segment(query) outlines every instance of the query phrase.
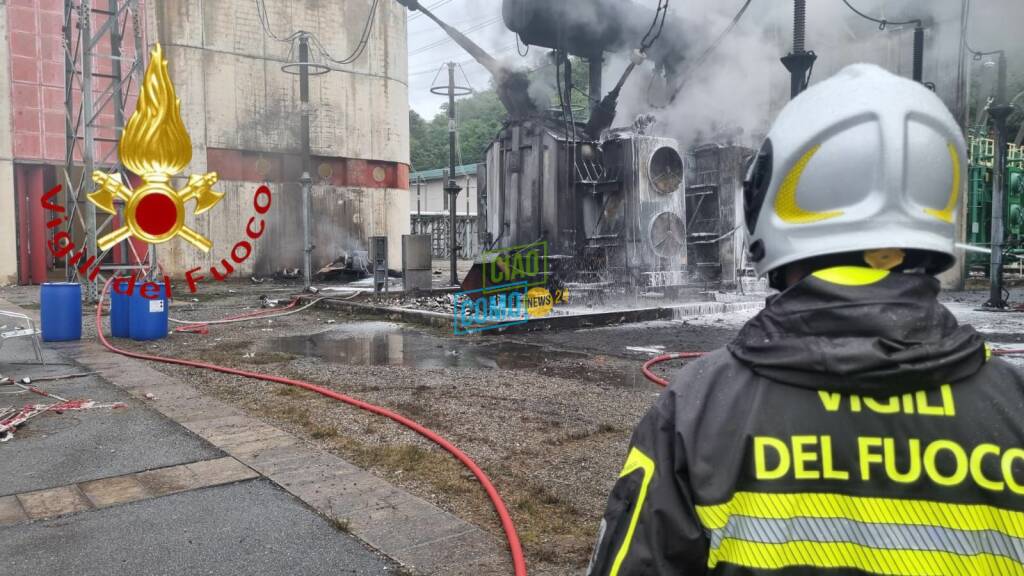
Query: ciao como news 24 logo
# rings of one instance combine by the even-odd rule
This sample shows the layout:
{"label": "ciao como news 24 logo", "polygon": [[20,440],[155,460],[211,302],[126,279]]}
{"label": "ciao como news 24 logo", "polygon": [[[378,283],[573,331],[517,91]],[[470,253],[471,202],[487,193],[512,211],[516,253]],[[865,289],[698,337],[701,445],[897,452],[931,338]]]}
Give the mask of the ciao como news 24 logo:
{"label": "ciao como news 24 logo", "polygon": [[[214,246],[210,240],[186,224],[187,204],[194,201],[193,214],[199,216],[211,210],[221,202],[225,194],[212,190],[219,178],[215,172],[189,176],[186,186],[177,190],[170,180],[185,169],[192,160],[192,143],[180,115],[180,106],[160,44],[156,44],[152,50],[135,110],[125,127],[118,148],[119,157],[124,167],[141,177],[143,184],[132,189],[123,182],[120,174],[96,170],[91,177],[97,188],[87,199],[97,208],[113,216],[118,216],[117,199],[123,203],[123,225],[99,238],[97,244],[100,252],[106,252],[122,241],[132,238],[150,244],[159,244],[181,238],[203,252],[210,252]],[[223,281],[252,256],[254,242],[262,237],[266,229],[265,215],[271,209],[272,197],[269,186],[258,187],[253,197],[253,214],[246,224],[243,238],[234,244],[229,254],[208,270],[215,281]],[[51,201],[62,189],[57,185],[42,197],[43,208],[59,215],[46,223],[49,230],[66,225],[47,243],[51,254],[58,259],[67,258],[68,266],[74,266],[92,281],[101,274],[96,256],[87,256],[86,249],[77,247],[67,229],[71,227],[64,207]],[[199,283],[206,278],[201,267],[185,272],[190,292],[196,292]],[[116,281],[115,289],[122,293],[134,291],[135,282],[133,278]],[[139,294],[150,299],[160,298],[159,289],[141,289]],[[166,297],[171,298],[170,279],[163,278]]]}
{"label": "ciao como news 24 logo", "polygon": [[550,315],[555,305],[568,302],[568,292],[563,289],[549,290],[548,251],[547,241],[538,243],[482,252],[482,288],[455,293],[454,322],[454,333],[460,335],[513,326]]}

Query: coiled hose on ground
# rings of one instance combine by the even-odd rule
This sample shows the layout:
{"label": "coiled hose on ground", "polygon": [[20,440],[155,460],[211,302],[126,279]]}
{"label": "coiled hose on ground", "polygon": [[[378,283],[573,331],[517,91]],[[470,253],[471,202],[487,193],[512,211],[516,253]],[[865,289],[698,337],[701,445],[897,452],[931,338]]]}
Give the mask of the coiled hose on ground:
{"label": "coiled hose on ground", "polygon": [[506,536],[513,563],[515,576],[527,576],[525,560],[517,532],[503,500],[486,473],[466,454],[439,434],[408,418],[390,410],[337,392],[327,388],[299,380],[226,367],[214,364],[127,351],[113,346],[105,337],[102,327],[102,316],[103,306],[112,280],[108,280],[104,286],[96,312],[96,325],[97,335],[103,346],[112,352],[132,358],[203,369],[306,389],[321,395],[390,419],[413,431],[441,447],[462,463],[477,479],[483,487],[494,507]]}

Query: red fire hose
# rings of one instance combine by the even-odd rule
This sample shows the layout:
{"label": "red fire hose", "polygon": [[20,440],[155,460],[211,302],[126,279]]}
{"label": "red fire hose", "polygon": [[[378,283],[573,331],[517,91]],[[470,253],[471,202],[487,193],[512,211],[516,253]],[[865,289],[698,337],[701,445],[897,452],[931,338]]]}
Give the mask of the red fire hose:
{"label": "red fire hose", "polygon": [[[667,387],[671,382],[653,373],[651,369],[654,365],[665,362],[680,359],[693,359],[701,357],[706,354],[702,352],[680,352],[663,354],[652,358],[645,362],[642,367],[642,373],[647,379],[656,384],[663,387]],[[992,354],[996,356],[1005,356],[1024,355],[1024,349],[1013,349],[1011,350],[992,350]]]}
{"label": "red fire hose", "polygon": [[451,454],[470,470],[484,488],[496,511],[507,538],[510,553],[512,557],[515,576],[526,576],[527,570],[520,542],[514,525],[503,500],[487,475],[469,456],[437,433],[408,418],[387,409],[334,391],[324,387],[293,379],[236,369],[207,363],[127,351],[117,348],[110,343],[103,334],[101,317],[104,303],[110,283],[109,279],[104,287],[96,313],[96,324],[98,338],[107,349],[115,353],[129,357],[145,360],[192,367],[302,388],[381,416],[391,419],[433,442]]}
{"label": "red fire hose", "polygon": [[671,382],[653,373],[651,369],[654,365],[668,361],[680,359],[691,359],[700,358],[706,354],[702,352],[679,352],[675,353],[669,353],[656,356],[645,362],[642,367],[642,373],[650,381],[663,387],[667,387]]}

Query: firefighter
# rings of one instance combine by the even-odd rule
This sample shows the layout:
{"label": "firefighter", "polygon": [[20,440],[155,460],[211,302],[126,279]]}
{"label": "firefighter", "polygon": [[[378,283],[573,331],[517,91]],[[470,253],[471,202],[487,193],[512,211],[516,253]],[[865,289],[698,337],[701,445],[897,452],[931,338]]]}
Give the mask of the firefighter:
{"label": "firefighter", "polygon": [[821,574],[951,575],[1024,574],[1024,374],[992,356],[979,334],[956,320],[938,301],[939,283],[934,276],[952,267],[961,184],[966,174],[965,142],[957,123],[938,97],[923,86],[870,65],[853,65],[799,95],[782,111],[753,162],[743,189],[751,262],[779,291],[729,345],[688,365],[636,427],[623,468],[609,498],[588,573],[593,576],[660,575],[780,575]]}

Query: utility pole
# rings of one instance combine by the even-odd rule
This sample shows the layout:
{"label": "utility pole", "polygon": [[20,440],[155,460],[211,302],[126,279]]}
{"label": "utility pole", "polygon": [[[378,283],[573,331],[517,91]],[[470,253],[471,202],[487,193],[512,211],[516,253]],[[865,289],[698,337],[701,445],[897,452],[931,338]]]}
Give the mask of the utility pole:
{"label": "utility pole", "polygon": [[456,121],[456,108],[455,97],[472,94],[472,88],[456,85],[455,78],[456,63],[450,61],[446,65],[448,72],[448,81],[446,85],[431,86],[430,93],[448,96],[449,144],[449,162],[444,191],[448,196],[449,218],[450,277],[450,283],[454,286],[459,286],[457,266],[457,256],[459,248],[456,229],[456,203],[458,195],[461,190],[456,181],[457,130]]}
{"label": "utility pole", "polygon": [[922,21],[918,21],[914,29],[913,42],[913,73],[912,71],[913,80],[923,84],[923,61],[924,39],[924,29]]}
{"label": "utility pole", "polygon": [[805,89],[808,78],[808,74],[816,60],[816,54],[812,51],[805,51],[806,25],[806,0],[794,0],[793,48],[791,53],[781,59],[782,63],[790,73],[791,79],[791,98],[795,98]]}
{"label": "utility pole", "polygon": [[302,151],[302,173],[300,180],[302,191],[303,247],[304,289],[309,292],[311,286],[311,254],[314,248],[311,241],[310,203],[311,181],[310,111],[309,104],[309,35],[304,33],[299,36],[299,45],[301,121],[300,140]]}
{"label": "utility pole", "polygon": [[1005,53],[1001,49],[998,53],[998,74],[996,95],[988,111],[994,122],[996,133],[992,203],[991,242],[990,283],[990,299],[984,306],[999,309],[1005,308],[1007,304],[1003,297],[1002,271],[1003,272],[1004,213],[1006,193],[1006,166],[1008,137],[1007,119],[1013,111],[1013,106],[1007,102],[1007,65]]}
{"label": "utility pole", "polygon": [[458,285],[457,256],[458,248],[456,226],[456,200],[461,189],[456,182],[456,141],[457,135],[456,130],[455,87],[455,63],[450,61],[447,65],[448,69],[448,90],[449,146],[449,168],[448,177],[444,191],[449,194],[450,224],[450,283],[454,286]]}

